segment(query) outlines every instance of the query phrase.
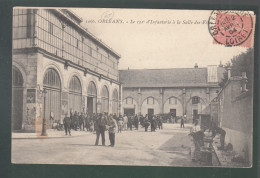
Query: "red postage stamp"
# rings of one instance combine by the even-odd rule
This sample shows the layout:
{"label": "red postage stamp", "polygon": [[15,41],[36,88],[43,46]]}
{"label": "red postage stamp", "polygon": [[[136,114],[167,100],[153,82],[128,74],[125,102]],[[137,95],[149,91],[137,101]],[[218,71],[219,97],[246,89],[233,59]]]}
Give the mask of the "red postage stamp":
{"label": "red postage stamp", "polygon": [[255,18],[254,14],[249,12],[250,11],[237,11],[223,10],[220,10],[216,11],[212,11],[212,12],[209,18],[208,25],[209,31],[213,38],[214,38],[214,42],[213,43],[217,44],[221,44],[227,46],[236,46],[249,47],[253,47],[254,39],[254,26]]}

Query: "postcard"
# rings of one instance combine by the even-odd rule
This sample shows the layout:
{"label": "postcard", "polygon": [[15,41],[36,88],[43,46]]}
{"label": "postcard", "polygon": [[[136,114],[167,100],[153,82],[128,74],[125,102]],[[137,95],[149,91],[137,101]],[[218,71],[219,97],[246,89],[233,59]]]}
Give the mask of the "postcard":
{"label": "postcard", "polygon": [[252,168],[253,150],[254,43],[256,16],[254,11],[236,10],[137,9],[117,8],[65,8],[13,7],[12,70],[12,163],[19,164],[113,165],[132,166],[207,167]]}

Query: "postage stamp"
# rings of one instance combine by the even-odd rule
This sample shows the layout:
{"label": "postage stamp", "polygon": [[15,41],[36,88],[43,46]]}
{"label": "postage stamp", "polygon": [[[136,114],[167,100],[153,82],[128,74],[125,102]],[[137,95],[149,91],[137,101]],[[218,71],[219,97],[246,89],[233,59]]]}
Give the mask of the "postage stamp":
{"label": "postage stamp", "polygon": [[211,14],[208,21],[208,25],[209,31],[212,36],[214,39],[214,43],[219,44],[221,44],[227,46],[233,46],[252,47],[253,43],[254,30],[253,27],[254,22],[255,18],[253,14],[250,14],[250,12],[245,11],[241,11],[219,10],[214,10]]}

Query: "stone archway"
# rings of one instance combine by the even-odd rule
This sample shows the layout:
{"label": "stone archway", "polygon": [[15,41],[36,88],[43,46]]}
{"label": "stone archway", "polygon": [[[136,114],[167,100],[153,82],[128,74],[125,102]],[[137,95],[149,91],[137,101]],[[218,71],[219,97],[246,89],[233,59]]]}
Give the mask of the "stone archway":
{"label": "stone archway", "polygon": [[52,122],[50,119],[52,114],[52,117],[56,120],[60,120],[61,118],[61,82],[60,77],[57,71],[53,68],[49,68],[45,73],[43,80],[43,86],[46,90],[47,93],[46,94],[44,110],[45,110],[45,117],[48,122],[48,123],[51,127]]}
{"label": "stone archway", "polygon": [[22,75],[19,69],[15,67],[13,67],[12,72],[12,130],[20,130],[22,129],[23,115],[23,86],[24,80]]}

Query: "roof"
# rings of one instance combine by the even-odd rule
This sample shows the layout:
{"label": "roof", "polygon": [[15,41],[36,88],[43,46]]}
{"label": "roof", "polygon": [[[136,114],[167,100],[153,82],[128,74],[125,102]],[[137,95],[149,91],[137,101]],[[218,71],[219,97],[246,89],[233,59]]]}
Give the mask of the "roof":
{"label": "roof", "polygon": [[[124,70],[120,70],[119,73],[119,80],[123,85],[123,87],[218,87],[218,83],[209,83],[207,80],[207,68],[173,68],[171,69],[144,69]],[[221,81],[220,74],[218,74],[218,82],[220,82]],[[218,73],[220,73],[219,68],[218,69]]]}
{"label": "roof", "polygon": [[70,9],[62,9],[60,10],[66,13],[78,23],[80,24],[83,20],[83,19],[76,14]]}
{"label": "roof", "polygon": [[[59,13],[61,15],[71,22],[74,26],[84,34],[88,36],[90,38],[95,42],[105,49],[107,50],[118,59],[122,56],[119,54],[114,50],[106,44],[101,40],[94,35],[82,26],[81,27],[80,22],[81,18],[78,16],[72,11],[68,9],[67,9],[66,13],[64,13],[64,9],[50,9],[53,10],[55,12]],[[76,20],[77,20],[78,17],[78,23],[77,23],[71,19],[71,16],[73,16],[73,19]],[[69,14],[70,16],[67,15]]]}

